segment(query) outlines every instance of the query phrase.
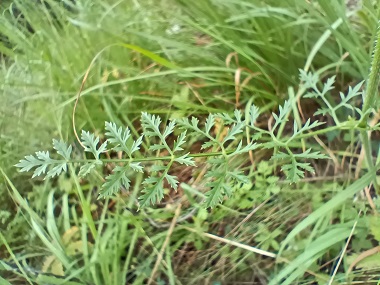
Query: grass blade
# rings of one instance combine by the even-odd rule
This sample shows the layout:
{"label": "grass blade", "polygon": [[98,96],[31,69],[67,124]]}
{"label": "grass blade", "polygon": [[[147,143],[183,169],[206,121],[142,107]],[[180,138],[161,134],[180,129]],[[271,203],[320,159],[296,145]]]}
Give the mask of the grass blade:
{"label": "grass blade", "polygon": [[342,191],[329,201],[312,213],[305,219],[300,223],[291,231],[283,242],[279,251],[279,256],[289,242],[297,236],[301,231],[305,229],[309,226],[317,222],[317,220],[324,216],[328,214],[337,207],[343,204],[345,200],[353,196],[353,195],[366,187],[373,179],[374,174],[369,172],[353,183],[344,190]]}

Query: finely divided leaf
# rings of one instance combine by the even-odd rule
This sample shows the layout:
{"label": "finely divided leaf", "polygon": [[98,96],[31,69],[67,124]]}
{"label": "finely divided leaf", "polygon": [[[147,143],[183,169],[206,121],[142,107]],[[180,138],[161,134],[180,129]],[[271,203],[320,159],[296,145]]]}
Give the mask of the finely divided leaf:
{"label": "finely divided leaf", "polygon": [[236,120],[237,123],[241,123],[242,121],[242,114],[240,110],[236,109],[235,109],[234,113]]}
{"label": "finely divided leaf", "polygon": [[[27,156],[17,164],[14,166],[21,168],[20,172],[30,171],[34,167],[36,168],[33,173],[32,178],[43,175],[47,172],[47,176],[44,178],[48,178],[56,176],[60,174],[64,171],[67,171],[67,160],[57,160],[51,159],[48,151],[44,152],[45,151],[36,152],[36,158],[32,155]],[[62,148],[60,151],[62,150],[62,154],[69,158],[71,148],[66,147],[64,152]],[[47,169],[53,167],[49,171]]]}
{"label": "finely divided leaf", "polygon": [[143,167],[140,162],[132,162],[128,165],[136,172],[141,172],[142,174],[143,170]]}
{"label": "finely divided leaf", "polygon": [[151,145],[149,148],[149,150],[160,150],[168,148],[164,145],[160,144],[153,144],[155,145]]}
{"label": "finely divided leaf", "polygon": [[293,183],[297,182],[304,177],[304,172],[306,171],[314,173],[313,167],[308,163],[297,161],[303,159],[323,159],[328,157],[324,155],[319,152],[311,152],[311,149],[307,149],[304,153],[296,154],[291,154],[287,153],[279,152],[274,155],[270,159],[287,160],[291,162],[286,164],[281,167],[284,172],[289,180]]}
{"label": "finely divided leaf", "polygon": [[131,137],[129,128],[128,127],[123,130],[122,126],[118,128],[116,124],[112,122],[105,122],[105,127],[106,131],[105,135],[110,143],[114,144],[115,146],[114,150],[119,151],[123,151],[129,155],[130,155],[131,151],[130,150],[127,146],[127,142],[130,137]]}
{"label": "finely divided leaf", "polygon": [[334,88],[333,84],[334,86],[336,76],[335,75],[327,79],[326,83],[324,85],[322,92],[322,94],[326,94],[329,91],[333,89],[334,89]]}
{"label": "finely divided leaf", "polygon": [[41,165],[36,168],[32,177],[33,178],[37,176],[39,176],[46,173],[47,168],[49,165],[54,163],[55,161],[51,159],[48,151],[44,152],[45,151],[38,151],[40,152],[36,152],[36,154],[37,158],[41,161]]}
{"label": "finely divided leaf", "polygon": [[290,164],[286,164],[281,167],[282,171],[284,171],[284,172],[289,180],[293,183],[295,183],[299,181],[300,179],[304,178],[304,171],[303,171],[297,167],[297,163],[292,161],[292,163]]}
{"label": "finely divided leaf", "polygon": [[215,117],[222,119],[224,124],[224,125],[229,124],[236,123],[236,120],[231,117],[228,113],[219,113],[215,115],[217,116]]}
{"label": "finely divided leaf", "polygon": [[96,165],[100,163],[94,162],[89,162],[91,163],[87,163],[81,166],[78,174],[79,177],[83,178],[88,175],[91,171],[91,170],[95,168]]}
{"label": "finely divided leaf", "polygon": [[298,128],[297,122],[295,120],[294,123],[293,130],[293,134],[292,138],[294,138],[296,135],[301,134],[307,131],[317,127],[325,123],[317,121],[315,121],[311,123],[310,119],[308,119],[304,125],[299,129]]}
{"label": "finely divided leaf", "polygon": [[311,152],[311,148],[310,148],[305,151],[305,152],[297,154],[295,154],[293,155],[297,158],[312,159],[328,159],[329,157],[325,155],[320,153],[319,151],[313,152]]}
{"label": "finely divided leaf", "polygon": [[206,186],[211,188],[210,189],[210,190],[205,193],[206,197],[206,202],[205,200],[206,206],[207,208],[211,207],[212,208],[219,204],[223,201],[225,192],[225,187],[223,182],[223,177],[219,177],[213,181],[207,183]]}
{"label": "finely divided leaf", "polygon": [[63,162],[59,164],[50,169],[47,173],[46,178],[52,178],[59,175],[63,172],[66,172],[67,170],[67,166],[66,162]]}
{"label": "finely divided leaf", "polygon": [[250,109],[250,113],[249,111],[250,117],[250,126],[253,127],[256,122],[257,118],[258,118],[260,113],[259,112],[259,108],[254,105],[252,105]]}
{"label": "finely divided leaf", "polygon": [[137,140],[133,142],[131,149],[130,154],[132,154],[140,149],[141,143],[142,145],[143,135],[141,135]]}
{"label": "finely divided leaf", "polygon": [[205,193],[206,197],[206,207],[214,207],[222,202],[225,196],[230,197],[234,190],[232,186],[238,183],[247,183],[247,178],[242,172],[238,171],[228,171],[228,166],[225,161],[219,161],[216,168],[209,171],[205,176],[206,178],[213,179],[205,184],[211,189]]}
{"label": "finely divided leaf", "polygon": [[171,134],[172,132],[173,134],[174,128],[176,124],[174,120],[172,120],[172,122],[171,120],[167,126],[166,126],[164,131],[163,133],[163,137],[165,138]]}
{"label": "finely divided leaf", "polygon": [[174,161],[180,163],[180,164],[184,164],[188,166],[196,166],[195,162],[194,162],[192,157],[188,157],[189,153],[187,153],[180,157],[174,159]]}
{"label": "finely divided leaf", "polygon": [[83,149],[87,152],[91,152],[94,155],[95,159],[99,160],[99,158],[100,154],[106,150],[107,145],[107,141],[106,141],[102,144],[101,144],[99,148],[97,146],[99,142],[99,137],[95,137],[95,135],[89,132],[82,130],[81,140],[85,148]]}
{"label": "finely divided leaf", "polygon": [[144,184],[148,186],[145,186],[143,190],[144,194],[143,195],[139,197],[140,201],[140,207],[144,207],[156,204],[159,200],[160,202],[164,196],[163,182],[162,178],[154,177],[149,177],[144,180],[143,184]]}
{"label": "finely divided leaf", "polygon": [[300,81],[304,83],[304,87],[307,88],[314,88],[318,82],[319,80],[318,74],[314,74],[310,72],[307,73],[307,72],[301,69],[299,69],[300,75]]}
{"label": "finely divided leaf", "polygon": [[18,170],[21,172],[26,172],[31,170],[31,169],[40,165],[43,164],[43,161],[38,160],[37,158],[32,155],[27,155],[29,156],[25,156],[25,158],[19,161],[19,163],[15,165],[17,167],[22,169]]}
{"label": "finely divided leaf", "polygon": [[201,147],[201,150],[214,146],[216,143],[213,141],[207,141],[209,142],[204,142]]}
{"label": "finely divided leaf", "polygon": [[173,150],[173,152],[175,152],[183,150],[183,148],[181,147],[186,141],[185,142],[186,134],[186,130],[180,134],[177,139],[174,143]]}
{"label": "finely divided leaf", "polygon": [[176,176],[172,176],[172,175],[167,174],[166,173],[165,178],[169,184],[173,189],[177,189],[179,181],[178,183],[178,181]]}
{"label": "finely divided leaf", "polygon": [[229,154],[229,156],[233,156],[239,154],[246,153],[250,151],[254,150],[258,147],[257,143],[253,143],[253,141],[248,144],[242,148],[242,142],[241,140],[233,153]]}
{"label": "finely divided leaf", "polygon": [[234,124],[231,129],[229,129],[222,143],[224,143],[230,140],[234,140],[236,139],[236,135],[243,132],[243,129],[244,125],[241,121],[240,123]]}
{"label": "finely divided leaf", "polygon": [[71,156],[72,148],[72,146],[67,146],[66,143],[61,140],[60,141],[53,139],[53,147],[57,152],[59,154],[67,161],[69,161]]}
{"label": "finely divided leaf", "polygon": [[212,127],[214,126],[215,122],[215,115],[211,114],[210,113],[206,120],[205,127],[206,133],[209,134]]}
{"label": "finely divided leaf", "polygon": [[130,181],[126,174],[128,169],[127,167],[122,167],[119,166],[115,167],[112,174],[107,176],[106,178],[106,182],[102,185],[102,188],[99,194],[99,198],[102,198],[111,196],[119,192],[120,188],[123,187],[128,190],[130,186]]}
{"label": "finely divided leaf", "polygon": [[234,179],[235,181],[246,184],[247,182],[248,184],[249,180],[245,174],[241,171],[237,170],[238,171],[227,172],[227,176],[228,176]]}
{"label": "finely divided leaf", "polygon": [[289,100],[285,100],[284,104],[282,107],[280,104],[279,109],[279,115],[275,114],[277,113],[272,113],[273,116],[275,120],[275,125],[274,123],[273,129],[274,129],[281,123],[286,119],[286,115],[291,111],[291,101]]}
{"label": "finely divided leaf", "polygon": [[160,132],[159,127],[161,123],[161,118],[158,116],[152,115],[142,111],[141,122],[144,129],[144,135],[149,137],[156,136],[160,137],[162,136]]}

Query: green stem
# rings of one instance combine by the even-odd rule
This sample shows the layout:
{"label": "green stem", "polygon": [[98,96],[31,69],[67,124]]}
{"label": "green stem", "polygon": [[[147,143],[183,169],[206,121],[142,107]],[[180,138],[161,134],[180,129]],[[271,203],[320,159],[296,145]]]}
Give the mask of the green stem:
{"label": "green stem", "polygon": [[369,131],[361,130],[360,133],[363,147],[365,151],[365,156],[367,163],[367,165],[370,170],[374,175],[376,174],[376,170],[373,162],[372,151],[370,140],[368,132]]}
{"label": "green stem", "polygon": [[[122,162],[146,162],[171,160],[173,156],[162,156],[160,157],[155,157],[135,158],[130,159],[132,158],[117,159],[119,158],[111,159],[100,159],[103,163]],[[233,150],[226,150],[225,153],[223,151],[219,152],[200,153],[196,154],[190,154],[187,156],[195,158],[202,157],[218,156],[227,154],[227,155],[234,152]],[[68,163],[80,163],[93,162],[97,161],[97,159],[73,159],[67,162]],[[64,160],[58,160],[55,162],[64,162]]]}
{"label": "green stem", "polygon": [[[307,138],[312,137],[316,135],[319,135],[327,133],[331,131],[338,130],[352,130],[353,128],[353,126],[348,124],[342,123],[340,124],[342,125],[337,125],[323,129],[307,133],[304,133],[296,136],[297,139],[303,138]],[[367,129],[360,126],[355,126],[355,130],[356,130],[363,131],[361,130],[367,131]]]}
{"label": "green stem", "polygon": [[360,133],[363,147],[365,152],[365,156],[367,164],[367,166],[370,172],[373,176],[373,186],[376,192],[376,193],[380,193],[380,189],[376,178],[377,166],[374,165],[372,154],[372,150],[370,140],[369,132],[367,131],[361,130]]}
{"label": "green stem", "polygon": [[77,189],[78,195],[80,199],[82,209],[84,217],[93,237],[96,240],[98,233],[96,229],[95,223],[91,213],[91,210],[89,202],[87,201],[85,197],[81,186],[76,176],[74,168],[70,165],[70,169],[72,177],[74,177],[74,181]]}
{"label": "green stem", "polygon": [[[380,66],[380,21],[378,23],[377,32],[372,59],[371,66],[366,88],[364,95],[364,100],[363,104],[362,111],[364,115],[362,119],[362,123],[368,125],[367,121],[369,117],[371,109],[376,107],[377,100],[378,94],[379,76]],[[368,168],[374,176],[373,183],[377,193],[379,192],[379,188],[376,182],[376,168],[373,162],[372,154],[372,150],[370,142],[370,135],[368,131],[362,130],[360,132],[363,146],[365,153]]]}
{"label": "green stem", "polygon": [[380,20],[377,29],[377,34],[375,40],[375,44],[372,59],[371,67],[369,76],[367,81],[367,85],[365,93],[363,107],[362,109],[363,113],[366,113],[362,121],[368,119],[369,113],[368,111],[375,106],[377,99],[379,81],[380,61]]}

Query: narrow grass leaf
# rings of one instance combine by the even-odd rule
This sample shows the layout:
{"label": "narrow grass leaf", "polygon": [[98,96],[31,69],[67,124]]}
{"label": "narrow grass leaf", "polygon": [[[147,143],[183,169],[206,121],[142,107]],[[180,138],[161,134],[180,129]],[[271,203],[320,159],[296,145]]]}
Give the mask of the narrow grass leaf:
{"label": "narrow grass leaf", "polygon": [[[331,230],[318,238],[314,241],[307,247],[303,253],[290,263],[274,277],[268,285],[284,284],[283,285],[293,284],[292,282],[297,278],[303,275],[304,271],[306,271],[307,267],[303,271],[299,272],[299,276],[291,275],[293,276],[286,278],[286,276],[290,275],[294,271],[301,267],[307,262],[311,260],[315,260],[317,255],[319,256],[320,253],[325,251],[329,248],[335,244],[344,240],[350,235],[352,229],[346,228],[337,228]],[[286,279],[283,281],[285,277]]]}
{"label": "narrow grass leaf", "polygon": [[280,248],[279,255],[283,251],[290,241],[292,240],[305,229],[311,225],[315,223],[322,217],[329,214],[333,210],[344,203],[347,199],[353,197],[354,194],[360,191],[370,183],[373,179],[374,174],[369,172],[343,190],[334,197],[329,201],[324,204],[306,218],[293,229],[288,235],[282,243]]}

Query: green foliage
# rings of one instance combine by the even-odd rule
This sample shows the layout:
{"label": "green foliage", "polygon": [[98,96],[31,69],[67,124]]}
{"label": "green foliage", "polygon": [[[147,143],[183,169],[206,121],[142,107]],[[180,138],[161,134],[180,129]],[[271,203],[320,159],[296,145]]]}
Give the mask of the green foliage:
{"label": "green foliage", "polygon": [[371,233],[374,237],[376,241],[380,243],[380,218],[377,216],[372,216],[369,218],[370,222],[370,229]]}
{"label": "green foliage", "polygon": [[15,166],[19,168],[21,172],[29,171],[33,168],[35,168],[34,172],[32,177],[41,176],[46,174],[46,178],[51,178],[59,175],[63,172],[67,172],[67,164],[70,160],[72,149],[72,145],[68,146],[62,141],[58,141],[53,138],[53,147],[59,155],[63,157],[64,160],[51,159],[48,151],[42,151],[36,152],[36,156],[30,155],[27,156],[17,164]]}
{"label": "green foliage", "polygon": [[83,145],[84,149],[85,152],[89,152],[93,154],[96,160],[98,161],[100,157],[100,154],[104,152],[105,151],[107,146],[107,142],[105,142],[98,147],[99,141],[99,137],[95,137],[95,135],[90,133],[91,132],[82,131],[81,137],[81,141]]}
{"label": "green foliage", "polygon": [[306,171],[313,173],[314,171],[310,163],[300,162],[301,159],[305,160],[306,159],[323,159],[328,158],[324,155],[319,153],[320,152],[315,152],[311,153],[311,149],[307,149],[304,153],[296,154],[279,152],[274,155],[271,159],[283,160],[287,160],[291,162],[288,164],[284,164],[281,168],[285,173],[291,182],[298,182],[301,178],[305,178],[304,177],[305,170]]}
{"label": "green foliage", "polygon": [[[294,132],[291,137],[283,141],[276,139],[273,132],[283,121],[291,109],[290,101],[286,101],[284,105],[279,107],[279,116],[274,114],[275,122],[273,131],[269,133],[267,131],[256,128],[254,124],[259,114],[259,109],[255,106],[251,106],[248,118],[244,118],[239,110],[235,110],[233,118],[228,113],[210,114],[205,121],[204,128],[200,127],[200,122],[196,117],[170,120],[167,125],[162,127],[162,117],[143,112],[141,116],[142,134],[135,141],[132,137],[130,130],[109,122],[105,123],[105,131],[106,140],[100,145],[100,138],[89,132],[82,131],[81,142],[85,152],[90,152],[95,159],[90,159],[81,166],[78,176],[83,177],[90,173],[96,166],[102,164],[101,154],[107,151],[113,150],[122,152],[127,158],[122,159],[124,166],[116,166],[111,174],[106,177],[106,181],[101,188],[99,197],[108,197],[116,194],[122,188],[129,190],[132,181],[128,176],[129,172],[150,172],[143,182],[144,188],[140,197],[140,205],[143,207],[160,202],[164,196],[164,181],[175,191],[178,187],[178,178],[170,173],[172,165],[176,163],[188,166],[195,167],[195,162],[189,152],[183,154],[187,136],[194,136],[206,140],[202,145],[202,150],[212,149],[215,153],[206,160],[210,166],[208,171],[205,175],[206,181],[205,186],[209,189],[206,194],[206,207],[214,207],[233,195],[235,185],[245,184],[249,182],[243,171],[230,169],[230,162],[233,157],[253,151],[268,146],[253,140],[258,136],[252,136],[250,142],[244,145],[242,137],[243,131],[247,128],[260,133],[260,136],[268,135],[274,139],[274,146],[283,146],[288,152],[277,152],[272,158],[276,160],[291,161],[281,167],[291,182],[297,182],[304,177],[304,171],[313,172],[313,168],[307,163],[300,160],[327,158],[317,151],[313,152],[309,148],[305,153],[297,154],[291,151],[288,144],[298,136],[320,125],[317,121],[311,124],[309,120],[300,130],[294,123]],[[51,159],[48,152],[37,152],[35,156],[27,156],[16,165],[23,171],[28,171],[36,167],[33,177],[45,174],[48,166],[58,163],[47,173],[46,177],[53,177],[67,170],[67,163],[76,161],[70,159],[72,148],[67,146],[62,142],[54,140],[53,145],[58,154],[64,157],[65,161]],[[216,136],[211,132],[215,127],[217,118],[222,120],[224,126],[227,130],[223,138]],[[139,153],[144,137],[149,141],[149,149],[144,149],[145,153],[152,152],[157,154],[149,158],[141,158]],[[182,131],[174,140],[171,147],[168,142],[168,138],[173,138],[177,123]],[[170,155],[166,157],[159,157],[159,153],[164,150]],[[147,168],[148,161],[154,164]],[[109,144],[114,146],[107,149]],[[208,156],[206,152],[203,156]]]}
{"label": "green foliage", "polygon": [[262,203],[273,195],[277,194],[281,191],[281,187],[278,185],[279,177],[273,175],[273,166],[270,166],[267,161],[261,161],[258,165],[256,171],[252,175],[252,180],[249,176],[247,181],[243,183],[239,183],[235,184],[233,192],[233,196],[225,202],[225,205],[232,208],[237,206],[239,209],[246,210],[251,209],[256,206]]}
{"label": "green foliage", "polygon": [[[337,113],[338,109],[346,109],[354,111],[358,113],[358,115],[362,117],[363,115],[362,111],[358,108],[353,106],[353,102],[356,97],[363,95],[361,90],[364,80],[353,87],[349,86],[349,89],[346,96],[343,92],[339,92],[340,99],[338,103],[331,102],[328,98],[329,92],[330,90],[334,89],[335,76],[328,78],[324,85],[321,91],[317,86],[319,79],[317,75],[310,72],[308,73],[300,69],[300,80],[304,83],[304,87],[308,89],[310,88],[312,92],[309,92],[303,97],[308,98],[321,98],[326,107],[319,108],[315,115],[323,114],[322,115],[330,114],[338,126],[340,123]],[[356,114],[352,114],[353,117]]]}
{"label": "green foliage", "polygon": [[[343,1],[225,1],[151,1],[36,1],[18,0],[12,5],[22,12],[16,14],[4,1],[0,29],[0,51],[5,59],[1,72],[0,143],[0,164],[12,177],[20,193],[3,185],[2,205],[9,206],[11,222],[7,211],[0,213],[0,218],[9,223],[3,232],[18,254],[12,258],[27,269],[30,259],[35,264],[52,259],[55,266],[64,270],[64,278],[41,274],[31,277],[36,284],[146,284],[166,237],[170,236],[155,281],[173,284],[202,284],[206,279],[216,283],[251,282],[254,275],[264,284],[276,271],[283,282],[327,284],[334,266],[319,267],[321,263],[336,257],[347,237],[348,227],[341,234],[334,224],[350,222],[356,211],[351,202],[351,196],[373,180],[372,174],[363,177],[359,184],[342,189],[322,181],[321,186],[308,188],[303,178],[325,157],[313,139],[334,132],[351,132],[349,143],[357,142],[358,122],[371,112],[355,108],[355,101],[364,96],[359,85],[335,97],[334,83],[342,88],[365,77],[369,68],[368,56],[379,13],[377,2],[364,0],[358,12],[347,11]],[[181,165],[202,179],[193,186],[206,192],[197,194],[205,203],[193,216],[176,225],[171,236],[167,230],[153,228],[143,214],[134,212],[135,197],[147,208],[184,182],[176,168]],[[60,141],[50,149],[24,158],[17,165],[22,172],[33,171],[33,176],[45,177],[47,181],[27,180],[25,174],[11,173],[18,153],[33,153],[35,149],[44,148],[53,135],[72,143],[73,138],[69,113],[84,72],[93,58],[100,53],[83,90],[76,116],[76,126],[93,132],[81,132],[84,153],[73,144],[68,146]],[[284,244],[289,263],[275,262],[243,249],[212,242],[202,233],[216,233],[237,242],[275,251]],[[315,114],[334,118],[324,125],[312,120],[301,121],[297,104],[306,97],[316,100],[322,108]],[[111,208],[107,199],[96,200],[92,195],[101,173],[107,173],[97,196],[107,198],[128,188],[128,198],[113,199]],[[245,218],[248,210],[274,195],[270,201],[230,237],[228,231]],[[368,248],[359,238],[373,238],[360,232],[376,232],[376,222],[371,227],[361,227],[355,247],[349,250],[359,252]],[[340,161],[345,162],[347,150],[338,137],[331,149]],[[315,213],[307,212],[312,208],[306,198],[317,192],[320,199]],[[290,86],[297,85],[298,69],[304,65],[300,88],[294,95]],[[171,203],[160,209],[168,220],[172,218]],[[231,109],[234,102],[247,109],[244,115]],[[348,280],[342,272],[331,284],[344,283]],[[257,171],[252,168],[248,159],[249,151],[257,164]],[[273,111],[273,124],[267,128],[267,119]],[[319,78],[337,74],[320,85]],[[76,229],[75,237],[67,244],[67,236]],[[197,141],[203,142],[202,151],[192,145]],[[336,185],[345,185],[346,180],[336,177]],[[118,151],[121,159],[105,157]],[[99,132],[105,121],[113,121],[106,124],[104,135]],[[136,119],[141,113],[142,132]],[[49,193],[54,187],[63,188],[53,194]],[[14,212],[13,199],[18,206],[17,216]],[[185,227],[197,229],[197,233],[187,231]],[[199,252],[191,252],[192,242]],[[350,213],[337,210],[350,207]],[[33,246],[18,246],[20,241]],[[303,274],[308,269],[317,275]],[[365,124],[360,127],[365,133],[368,129]],[[149,216],[156,218],[156,212],[149,212]],[[130,279],[131,271],[139,277]],[[115,41],[128,43],[115,46]],[[180,118],[167,122],[166,118]],[[371,108],[373,102],[364,102]]]}

